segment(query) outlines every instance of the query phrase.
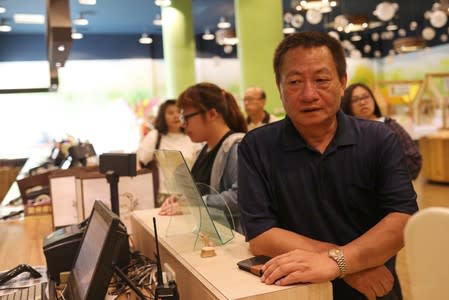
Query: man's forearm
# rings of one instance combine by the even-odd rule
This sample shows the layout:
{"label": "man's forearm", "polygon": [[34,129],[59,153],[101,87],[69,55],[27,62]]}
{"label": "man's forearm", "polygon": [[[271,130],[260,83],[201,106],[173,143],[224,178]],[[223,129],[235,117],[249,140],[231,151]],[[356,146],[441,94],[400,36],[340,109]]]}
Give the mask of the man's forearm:
{"label": "man's forearm", "polygon": [[250,250],[255,255],[264,255],[272,257],[288,252],[295,249],[302,249],[310,251],[319,252],[326,251],[336,246],[334,244],[323,242],[306,237],[287,230],[275,227],[268,230],[250,241]]}
{"label": "man's forearm", "polygon": [[395,255],[403,246],[403,230],[410,216],[410,215],[403,213],[390,213],[371,229],[355,240],[342,247],[348,269],[348,273],[354,273],[384,264],[388,259]]}

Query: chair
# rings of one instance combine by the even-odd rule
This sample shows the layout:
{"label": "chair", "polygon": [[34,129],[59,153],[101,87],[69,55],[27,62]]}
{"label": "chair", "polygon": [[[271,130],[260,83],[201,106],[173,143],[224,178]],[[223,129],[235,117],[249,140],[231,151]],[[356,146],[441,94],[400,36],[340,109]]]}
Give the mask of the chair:
{"label": "chair", "polygon": [[409,220],[405,228],[405,250],[410,279],[410,285],[412,300],[437,300],[449,299],[449,208],[437,207],[431,207],[422,210],[413,215]]}

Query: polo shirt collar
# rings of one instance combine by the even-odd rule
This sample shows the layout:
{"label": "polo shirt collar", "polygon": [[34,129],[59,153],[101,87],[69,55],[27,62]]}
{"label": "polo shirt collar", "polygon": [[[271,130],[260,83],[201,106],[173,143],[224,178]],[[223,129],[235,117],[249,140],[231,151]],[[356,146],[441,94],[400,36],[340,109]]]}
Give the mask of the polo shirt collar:
{"label": "polo shirt collar", "polygon": [[[337,113],[337,129],[336,134],[333,139],[331,143],[337,146],[340,146],[356,144],[356,131],[354,122],[351,122],[351,119],[340,110]],[[306,142],[299,132],[298,132],[290,118],[287,115],[284,120],[283,129],[281,133],[281,143],[285,150],[297,150],[308,147]]]}

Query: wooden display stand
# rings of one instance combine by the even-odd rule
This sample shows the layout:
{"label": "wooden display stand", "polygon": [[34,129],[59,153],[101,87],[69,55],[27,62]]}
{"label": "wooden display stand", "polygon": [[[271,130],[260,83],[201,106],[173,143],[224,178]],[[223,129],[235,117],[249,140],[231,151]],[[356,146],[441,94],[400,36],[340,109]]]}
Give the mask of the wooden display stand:
{"label": "wooden display stand", "polygon": [[[161,216],[157,214],[159,209],[134,211],[131,216],[131,225],[134,233],[131,237],[135,244],[136,249],[140,251],[145,255],[154,259],[155,244],[152,218],[156,216],[162,267],[174,273],[179,293],[181,299],[242,299],[249,300],[288,299],[317,300],[332,299],[332,286],[330,282],[318,284],[301,284],[283,287],[263,284],[258,277],[242,270],[238,269],[237,262],[252,256],[242,234],[235,233],[234,239],[222,246],[215,247],[216,256],[204,258],[200,256],[200,250],[194,250],[192,237],[194,234],[189,233],[166,236],[166,230],[170,223],[170,218],[177,218],[183,216]],[[171,224],[178,223],[171,220]]]}
{"label": "wooden display stand", "polygon": [[423,84],[423,80],[387,80],[376,82],[374,91],[378,99],[379,105],[382,111],[386,112],[385,115],[392,115],[396,114],[395,106],[400,105],[404,105],[408,107],[407,115],[415,121],[416,121],[416,110],[415,105],[417,97],[422,94]]}
{"label": "wooden display stand", "polygon": [[422,175],[427,179],[438,182],[445,182],[449,183],[449,129],[444,129],[426,136],[422,137],[419,141],[420,152],[421,152],[423,159]]}

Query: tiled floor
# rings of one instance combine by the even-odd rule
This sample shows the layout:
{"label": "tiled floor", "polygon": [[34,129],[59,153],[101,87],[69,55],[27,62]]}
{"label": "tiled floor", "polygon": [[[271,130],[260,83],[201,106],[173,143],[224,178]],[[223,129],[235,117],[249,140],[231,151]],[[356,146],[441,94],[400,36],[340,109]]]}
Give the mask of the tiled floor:
{"label": "tiled floor", "polygon": [[[418,203],[420,210],[427,207],[434,206],[449,207],[449,184],[433,183],[429,182],[420,176],[414,181],[414,185],[416,192],[418,196]],[[401,284],[404,298],[404,300],[413,300],[410,296],[410,287],[408,274],[407,267],[405,259],[406,254],[404,249],[399,252],[397,259],[397,272],[400,279]]]}

